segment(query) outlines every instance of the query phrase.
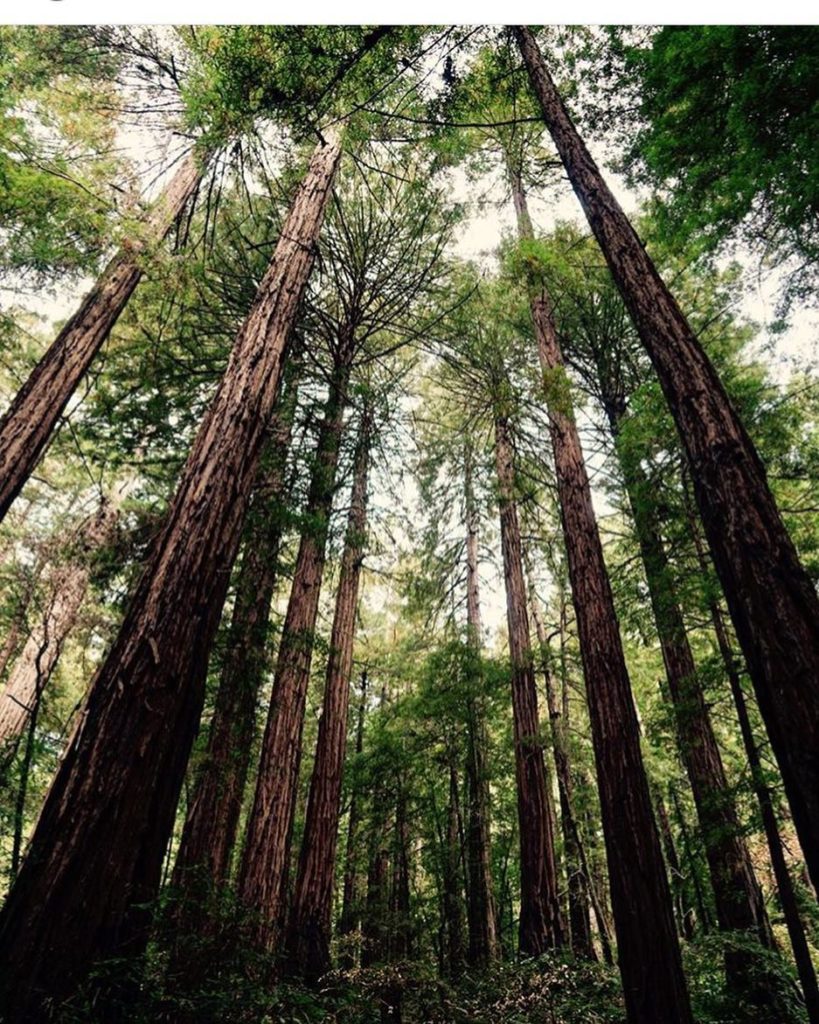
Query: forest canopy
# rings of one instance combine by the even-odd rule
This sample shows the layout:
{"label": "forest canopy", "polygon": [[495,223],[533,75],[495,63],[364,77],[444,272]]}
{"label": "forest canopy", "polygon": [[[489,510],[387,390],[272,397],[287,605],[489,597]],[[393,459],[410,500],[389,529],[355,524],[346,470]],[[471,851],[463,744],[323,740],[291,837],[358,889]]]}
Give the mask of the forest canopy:
{"label": "forest canopy", "polygon": [[819,29],[781,26],[217,26],[0,27],[0,1022],[236,1022],[659,1024],[819,1024],[819,378],[815,361],[819,96]]}

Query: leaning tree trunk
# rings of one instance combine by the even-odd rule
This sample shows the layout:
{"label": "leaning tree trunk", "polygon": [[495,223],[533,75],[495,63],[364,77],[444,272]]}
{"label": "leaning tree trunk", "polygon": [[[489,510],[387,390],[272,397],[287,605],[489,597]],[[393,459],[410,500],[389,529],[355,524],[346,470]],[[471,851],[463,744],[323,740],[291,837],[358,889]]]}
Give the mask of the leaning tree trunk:
{"label": "leaning tree trunk", "polygon": [[354,477],[326,671],[325,690],[296,882],[286,938],[288,961],[293,972],[313,982],[330,969],[331,916],[336,850],[341,806],[341,792],[346,749],[347,724],[355,631],[355,620],[361,572],[365,549],[367,486],[371,428],[371,411],[366,407],[362,414],[354,462]]}
{"label": "leaning tree trunk", "polygon": [[[630,456],[621,443],[621,424],[626,412],[623,403],[604,402],[632,513],[662,653],[669,692],[674,709],[680,753],[687,772],[696,808],[714,896],[718,925],[723,932],[754,933],[766,948],[775,946],[762,895],[740,827],[682,615],[663,542],[656,519],[650,486],[637,457]],[[727,973],[744,988],[749,982],[747,957],[733,950],[726,958]]]}
{"label": "leaning tree trunk", "polygon": [[41,456],[64,409],[129,300],[143,273],[142,261],[147,248],[163,239],[169,232],[186,203],[197,189],[203,173],[202,164],[195,153],[191,153],[183,162],[148,216],[141,237],[125,243],[109,263],[94,286],[41,359],[0,422],[0,522],[26,482]]}
{"label": "leaning tree trunk", "polygon": [[329,521],[336,485],[336,476],[354,341],[350,331],[341,341],[322,420],[291,592],[279,645],[276,667],[255,792],[239,874],[239,898],[252,918],[250,929],[258,946],[273,950],[282,936],[293,821],[295,814],[306,696],[314,645],[314,634],[325,562]]}
{"label": "leaning tree trunk", "polygon": [[553,811],[549,794],[538,716],[538,703],[529,633],[520,532],[515,497],[515,475],[513,451],[507,418],[498,412],[495,417],[495,453],[500,505],[501,537],[507,604],[507,615],[511,664],[517,797],[520,843],[520,870],[521,902],[518,944],[523,955],[536,956],[564,944],[565,938],[560,909],[554,843]]}
{"label": "leaning tree trunk", "polygon": [[248,772],[255,728],[257,698],[270,662],[269,619],[275,591],[283,523],[280,505],[295,409],[296,389],[292,384],[282,398],[272,421],[259,478],[255,484],[243,534],[243,550],[225,657],[210,726],[206,753],[191,796],[171,881],[178,901],[173,926],[183,936],[195,936],[208,926],[208,905],[228,879]]}
{"label": "leaning tree trunk", "polygon": [[[718,646],[729,682],[739,722],[743,743],[751,772],[751,781],[759,807],[778,893],[805,1001],[806,1010],[810,1024],[819,1024],[819,986],[800,912],[777,821],[771,793],[765,780],[765,774],[753,729],[741,680],[721,610],[715,599],[709,600],[709,609]],[[691,528],[701,572],[707,575],[709,566],[696,525],[692,520]]]}
{"label": "leaning tree trunk", "polygon": [[719,377],[578,134],[546,68],[532,31],[518,26],[514,31],[545,121],[574,188],[655,369],[684,446],[705,531],[738,638],[746,658],[756,695],[778,762],[800,840],[814,884],[819,885],[819,596],[798,558],[767,483],[764,466],[728,398]]}
{"label": "leaning tree trunk", "polygon": [[16,1021],[36,1017],[46,1000],[63,998],[73,992],[96,959],[141,952],[146,938],[146,905],[155,897],[189,753],[201,713],[208,656],[221,611],[265,432],[275,401],[285,346],[312,266],[316,244],[341,148],[335,139],[319,144],[288,214],[274,254],[249,313],[238,334],[222,382],[199,431],[163,529],[156,542],[115,643],[94,680],[83,711],[83,718],[49,793],[21,871],[0,916],[0,965],[5,981],[0,998],[0,1011]]}
{"label": "leaning tree trunk", "polygon": [[573,788],[569,755],[565,738],[565,725],[558,702],[548,652],[548,642],[538,607],[536,595],[532,583],[531,569],[527,562],[529,578],[529,602],[540,652],[541,665],[545,683],[554,761],[558,785],[568,889],[570,940],[572,951],[577,955],[590,959],[596,959],[591,932],[588,887],[590,882],[583,871],[581,842],[573,807]]}
{"label": "leaning tree trunk", "polygon": [[[531,314],[545,386],[560,511],[591,723],[620,968],[630,1024],[649,1024],[658,1020],[674,1024],[688,1024],[692,1021],[669,888],[640,748],[640,734],[611,589],[591,498],[591,492],[548,294],[538,282],[530,281]],[[512,175],[520,237],[531,237],[532,231],[520,178]]]}
{"label": "leaning tree trunk", "polygon": [[78,532],[78,544],[74,545],[70,562],[57,569],[48,585],[49,595],[25,644],[10,673],[8,681],[0,700],[0,763],[13,753],[32,713],[52,675],[66,640],[76,621],[89,585],[88,556],[109,539],[118,517],[118,500],[105,500],[97,512],[86,520]]}
{"label": "leaning tree trunk", "polygon": [[498,958],[500,952],[496,928],[496,912],[492,878],[489,815],[490,798],[487,775],[487,735],[481,687],[481,630],[478,555],[479,522],[474,493],[472,451],[468,445],[465,452],[465,472],[464,489],[467,533],[466,546],[467,626],[472,672],[470,682],[478,692],[470,692],[467,703],[467,836],[466,845],[467,891],[468,962],[474,966],[485,965]]}

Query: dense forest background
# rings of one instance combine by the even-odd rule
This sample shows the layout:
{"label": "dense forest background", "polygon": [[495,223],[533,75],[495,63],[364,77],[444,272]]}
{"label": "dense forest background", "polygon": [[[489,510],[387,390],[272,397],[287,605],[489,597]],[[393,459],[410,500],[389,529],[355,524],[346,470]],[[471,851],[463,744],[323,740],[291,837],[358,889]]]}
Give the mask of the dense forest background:
{"label": "dense forest background", "polygon": [[817,1024],[819,944],[819,391],[814,345],[819,203],[819,30],[806,27],[104,27],[0,27],[0,885],[0,1021],[244,1021]]}

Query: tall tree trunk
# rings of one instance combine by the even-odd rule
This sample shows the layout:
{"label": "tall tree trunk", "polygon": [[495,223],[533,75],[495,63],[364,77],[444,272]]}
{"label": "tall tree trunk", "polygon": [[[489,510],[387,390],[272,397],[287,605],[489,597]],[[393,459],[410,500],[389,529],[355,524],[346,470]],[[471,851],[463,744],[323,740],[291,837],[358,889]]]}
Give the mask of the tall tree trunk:
{"label": "tall tree trunk", "polygon": [[77,540],[68,563],[58,567],[48,585],[49,593],[26,642],[10,673],[7,684],[0,699],[0,763],[12,755],[19,739],[25,730],[29,717],[48,683],[55,668],[66,640],[76,621],[89,585],[89,568],[87,562],[89,555],[109,539],[119,515],[119,499],[103,501],[98,511],[88,518],[78,531]]}
{"label": "tall tree trunk", "polygon": [[[656,517],[650,485],[637,457],[624,450],[621,440],[621,423],[626,414],[624,403],[607,400],[604,404],[630,504],[674,711],[680,752],[691,785],[712,885],[719,928],[724,932],[754,933],[765,947],[775,947],[763,899],[746,843],[742,837],[734,804],[675,591],[675,585]],[[731,952],[726,967],[743,986],[747,981],[747,959]]]}
{"label": "tall tree trunk", "polygon": [[[360,809],[361,795],[355,785],[351,791],[345,854],[345,861],[343,881],[342,906],[338,927],[338,935],[347,936],[356,931],[359,925],[360,917],[358,882],[359,877],[358,866],[359,832],[361,813]],[[356,727],[355,754],[360,757],[363,751],[364,721],[367,697],[367,671],[366,666],[361,672],[360,693]],[[355,960],[351,950],[342,952],[343,965],[354,966]]]}
{"label": "tall tree trunk", "polygon": [[554,843],[553,812],[549,795],[538,716],[538,704],[529,634],[520,532],[515,497],[515,474],[513,450],[506,415],[495,412],[495,459],[499,489],[501,532],[512,677],[512,693],[520,854],[521,903],[518,945],[522,954],[535,957],[565,943],[565,937],[559,902]]}
{"label": "tall tree trunk", "polygon": [[480,597],[478,563],[479,520],[474,493],[472,451],[467,445],[464,469],[465,473],[464,488],[467,536],[466,542],[467,584],[467,632],[474,669],[470,682],[474,688],[467,700],[467,832],[466,855],[468,883],[467,887],[468,961],[474,966],[486,965],[499,956],[491,864],[489,813],[489,795],[486,758],[487,736],[481,688],[482,675],[480,663],[481,641]]}
{"label": "tall tree trunk", "polygon": [[[739,722],[744,747],[751,772],[752,784],[759,807],[780,902],[804,998],[810,1024],[819,1024],[819,986],[800,912],[777,821],[771,793],[768,788],[739,673],[720,607],[715,600],[710,600],[709,607],[715,634],[730,686]],[[708,564],[695,522],[691,521],[692,531],[701,571],[707,574]]]}
{"label": "tall tree trunk", "polygon": [[[593,738],[620,969],[630,1024],[662,1020],[672,1024],[690,1024],[691,1016],[669,888],[640,748],[640,733],[609,580],[591,498],[591,493],[552,313],[550,297],[540,282],[529,281],[532,320],[545,387],[560,509]],[[510,171],[521,239],[533,236],[521,180]]]}
{"label": "tall tree trunk", "polygon": [[287,954],[291,969],[308,980],[315,981],[330,969],[331,914],[342,783],[345,758],[350,685],[355,635],[355,619],[365,547],[367,482],[372,425],[370,408],[364,408],[362,415],[354,461],[352,493],[336,601],[326,673],[325,690],[296,882],[288,927]]}
{"label": "tall tree trunk", "polygon": [[354,341],[351,331],[340,343],[322,419],[289,602],[282,631],[253,804],[238,879],[240,901],[254,918],[251,929],[259,945],[272,951],[282,937],[292,832],[297,795],[306,694],[314,645],[314,634],[325,562],[329,521],[336,485],[336,475]]}
{"label": "tall tree trunk", "polygon": [[222,607],[266,428],[275,402],[284,351],[313,262],[315,247],[340,153],[338,140],[319,144],[294,199],[270,265],[234,345],[224,377],[196,438],[177,492],[114,645],[93,681],[80,725],[48,795],[23,866],[0,916],[0,972],[5,978],[0,1007],[10,1020],[36,1016],[46,999],[67,997],[98,958],[142,952],[146,936],[146,905],[155,897],[189,753],[202,709],[207,660]]}
{"label": "tall tree trunk", "polygon": [[565,737],[566,726],[558,701],[548,653],[548,642],[537,604],[537,599],[532,582],[531,567],[527,565],[529,580],[529,602],[540,653],[540,659],[546,690],[553,754],[557,779],[568,886],[570,937],[572,951],[577,955],[596,960],[591,931],[588,889],[589,881],[584,872],[581,861],[581,842],[573,809],[573,788],[569,755]]}
{"label": "tall tree trunk", "polygon": [[109,263],[94,286],[36,366],[0,422],[0,522],[34,469],[64,409],[129,300],[143,273],[142,260],[146,248],[162,240],[169,232],[186,203],[198,187],[203,171],[198,155],[192,152],[184,160],[146,219],[143,236],[125,244]]}
{"label": "tall tree trunk", "polygon": [[704,528],[742,650],[745,655],[758,701],[780,768],[797,830],[813,881],[819,887],[819,596],[801,564],[768,487],[764,466],[729,400],[717,374],[574,127],[544,63],[531,29],[513,28],[548,129],[657,374],[684,447]]}
{"label": "tall tree trunk", "polygon": [[228,880],[252,750],[258,694],[270,663],[269,620],[275,590],[283,525],[280,498],[282,494],[296,402],[296,387],[292,383],[281,399],[272,420],[243,533],[242,554],[226,652],[209,731],[207,748],[190,800],[171,881],[178,901],[174,924],[181,936],[198,934],[209,925],[209,904]]}

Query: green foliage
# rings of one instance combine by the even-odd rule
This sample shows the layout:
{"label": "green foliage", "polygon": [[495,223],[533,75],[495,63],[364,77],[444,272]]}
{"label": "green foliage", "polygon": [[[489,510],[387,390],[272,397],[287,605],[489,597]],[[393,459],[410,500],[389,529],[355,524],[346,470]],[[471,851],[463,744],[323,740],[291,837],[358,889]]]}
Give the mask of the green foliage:
{"label": "green foliage", "polygon": [[819,30],[811,26],[667,26],[652,36],[648,45],[624,45],[626,73],[634,75],[642,123],[630,155],[631,167],[661,187],[664,203],[659,209],[663,229],[683,241],[697,236],[703,244],[716,245],[738,229],[771,261],[789,260],[796,273],[789,280],[787,298],[810,298],[819,256],[816,238],[819,221],[819,173],[816,166],[815,147],[819,121]]}

